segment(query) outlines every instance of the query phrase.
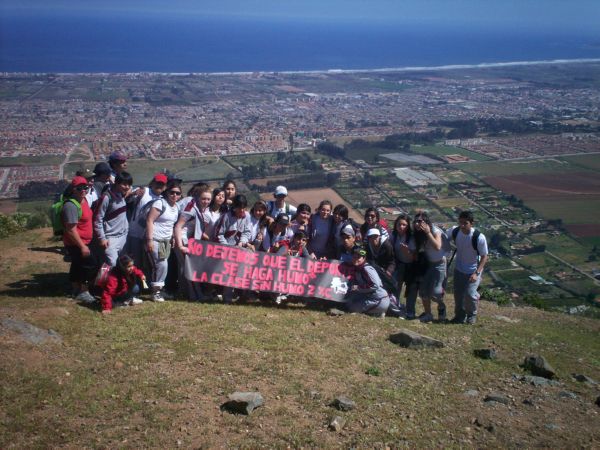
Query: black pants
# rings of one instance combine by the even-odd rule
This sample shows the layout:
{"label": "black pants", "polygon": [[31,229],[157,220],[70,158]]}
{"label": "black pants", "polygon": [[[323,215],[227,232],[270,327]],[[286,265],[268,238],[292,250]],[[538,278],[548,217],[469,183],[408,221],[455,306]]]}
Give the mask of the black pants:
{"label": "black pants", "polygon": [[91,286],[96,276],[97,270],[98,268],[96,259],[93,254],[85,258],[82,256],[80,248],[76,246],[66,246],[67,251],[71,257],[71,264],[69,272],[69,281],[76,283],[82,283],[86,282]]}

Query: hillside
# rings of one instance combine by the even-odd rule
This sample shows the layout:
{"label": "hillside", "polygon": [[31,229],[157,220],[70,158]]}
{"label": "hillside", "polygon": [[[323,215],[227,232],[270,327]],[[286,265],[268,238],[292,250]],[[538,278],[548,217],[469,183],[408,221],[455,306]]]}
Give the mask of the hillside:
{"label": "hillside", "polygon": [[[46,228],[0,240],[0,336],[0,448],[81,447],[119,448],[280,447],[503,447],[596,448],[600,446],[600,385],[576,381],[571,375],[580,374],[600,382],[600,321],[533,309],[501,307],[488,302],[482,303],[479,323],[472,327],[345,315],[337,317],[299,305],[278,308],[258,305],[195,304],[177,301],[117,309],[105,319],[97,311],[78,305],[64,295],[67,268]],[[556,371],[558,383],[539,387],[519,379],[527,373],[519,366],[528,354],[543,355]],[[248,416],[231,414],[219,408],[233,391],[260,391],[265,404]],[[441,340],[446,346],[438,349],[406,349],[390,342],[389,337],[403,328]],[[33,343],[12,325],[24,322],[43,330],[54,330],[44,342]],[[342,413],[329,404],[342,394],[356,402],[356,408]],[[498,358],[487,361],[473,356],[473,349],[496,348]],[[334,415],[346,420],[341,432],[327,429]]]}

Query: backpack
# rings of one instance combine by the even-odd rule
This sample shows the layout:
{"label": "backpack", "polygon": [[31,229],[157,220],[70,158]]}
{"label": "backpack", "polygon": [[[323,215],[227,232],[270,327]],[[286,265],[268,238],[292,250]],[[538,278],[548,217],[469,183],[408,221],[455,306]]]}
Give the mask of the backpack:
{"label": "backpack", "polygon": [[[136,218],[138,225],[139,225],[145,228],[148,215],[152,207],[156,200],[151,200],[145,204],[140,211]],[[166,208],[165,202],[164,198],[160,197],[162,207],[157,218],[161,216],[165,212]]]}
{"label": "backpack", "polygon": [[77,207],[78,213],[78,219],[80,219],[82,215],[82,211],[81,204],[74,199],[67,197],[63,194],[60,196],[58,201],[53,204],[50,209],[50,215],[53,231],[54,236],[62,236],[64,232],[64,225],[62,217],[62,213],[65,202],[71,202]]}

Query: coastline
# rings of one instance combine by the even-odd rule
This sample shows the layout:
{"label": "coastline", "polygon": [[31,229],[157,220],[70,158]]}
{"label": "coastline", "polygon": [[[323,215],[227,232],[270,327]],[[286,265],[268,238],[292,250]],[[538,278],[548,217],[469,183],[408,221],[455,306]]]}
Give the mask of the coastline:
{"label": "coastline", "polygon": [[435,66],[415,66],[382,68],[360,69],[330,69],[291,71],[244,71],[222,72],[157,72],[149,71],[127,72],[6,72],[0,72],[0,77],[5,77],[17,75],[30,75],[34,76],[45,75],[72,76],[94,76],[125,75],[129,76],[140,75],[196,76],[239,76],[262,75],[313,75],[336,74],[377,73],[387,73],[456,70],[524,66],[549,65],[558,64],[562,65],[573,64],[600,63],[600,58],[580,58],[576,59],[561,59],[483,63],[471,64],[458,64]]}

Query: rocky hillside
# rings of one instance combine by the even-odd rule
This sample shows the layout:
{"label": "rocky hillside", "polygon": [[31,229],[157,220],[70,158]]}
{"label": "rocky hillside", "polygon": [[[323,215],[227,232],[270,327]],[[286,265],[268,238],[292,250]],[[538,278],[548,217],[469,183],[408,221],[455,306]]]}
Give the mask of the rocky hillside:
{"label": "rocky hillside", "polygon": [[[478,325],[423,324],[390,318],[378,319],[355,315],[333,315],[297,304],[279,307],[256,304],[230,306],[172,301],[116,309],[110,317],[102,317],[97,310],[79,305],[65,295],[67,268],[48,229],[0,240],[0,332],[2,339],[0,366],[0,448],[68,447],[153,448],[243,447],[501,447],[596,448],[600,446],[600,368],[599,321],[526,308],[504,308],[485,301]],[[435,340],[431,346],[412,346],[422,335]],[[229,398],[235,392],[253,394]],[[534,358],[523,364],[533,354],[544,358]]]}

